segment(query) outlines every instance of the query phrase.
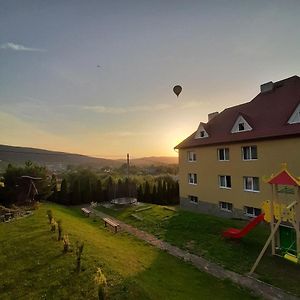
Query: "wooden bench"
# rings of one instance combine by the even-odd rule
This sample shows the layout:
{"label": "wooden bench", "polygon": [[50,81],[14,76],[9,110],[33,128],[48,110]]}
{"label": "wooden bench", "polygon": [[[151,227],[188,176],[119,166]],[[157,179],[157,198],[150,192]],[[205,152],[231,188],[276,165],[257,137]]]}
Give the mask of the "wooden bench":
{"label": "wooden bench", "polygon": [[81,208],[81,211],[86,215],[89,217],[91,213],[91,211],[86,208]]}
{"label": "wooden bench", "polygon": [[115,221],[111,219],[107,218],[103,218],[104,224],[106,228],[108,223],[108,225],[109,225],[113,228],[114,228],[115,233],[117,233],[118,229],[120,229],[120,225]]}

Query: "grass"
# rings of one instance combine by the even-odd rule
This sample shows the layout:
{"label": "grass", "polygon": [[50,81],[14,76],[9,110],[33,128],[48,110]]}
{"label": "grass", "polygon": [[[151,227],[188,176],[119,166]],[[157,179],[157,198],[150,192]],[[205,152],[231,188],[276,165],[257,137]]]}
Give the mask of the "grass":
{"label": "grass", "polygon": [[[241,228],[246,225],[247,221],[226,219],[208,215],[179,210],[172,211],[156,205],[152,205],[152,209],[147,210],[136,213],[143,218],[143,222],[133,218],[130,216],[137,207],[132,207],[119,210],[108,209],[103,207],[99,207],[100,210],[136,227],[153,234],[159,238],[188,251],[204,257],[221,265],[226,268],[242,274],[249,272],[268,237],[270,230],[269,225],[259,225],[245,237],[239,241],[226,240],[222,238],[221,234],[226,228],[231,227]],[[271,256],[270,251],[268,251],[263,258],[256,271],[256,275],[259,279],[299,296],[300,296],[300,287],[298,278],[300,277],[300,266],[292,263],[282,258]]]}
{"label": "grass", "polygon": [[[107,277],[109,299],[197,299],[201,298],[228,299],[249,299],[253,298],[250,293],[226,281],[219,280],[205,273],[201,272],[192,266],[125,233],[114,234],[105,228],[102,222],[82,216],[79,209],[73,208],[72,209],[53,204],[43,204],[32,216],[7,223],[0,224],[0,299],[97,299],[97,289],[93,280],[99,266]],[[51,233],[46,213],[48,209],[52,209],[55,219],[62,219],[63,234],[68,234],[73,249],[77,240],[84,241],[84,248],[82,256],[82,270],[79,274],[75,271],[76,265],[76,259],[74,251],[66,254],[62,254],[63,246],[62,241],[57,241],[57,233]]]}

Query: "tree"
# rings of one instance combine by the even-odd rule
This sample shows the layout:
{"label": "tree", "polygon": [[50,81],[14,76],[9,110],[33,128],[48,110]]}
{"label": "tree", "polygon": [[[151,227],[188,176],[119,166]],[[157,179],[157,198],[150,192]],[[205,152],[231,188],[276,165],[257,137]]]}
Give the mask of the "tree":
{"label": "tree", "polygon": [[39,194],[35,198],[35,200],[48,199],[51,194],[51,183],[47,175],[48,171],[45,167],[34,164],[31,161],[26,162],[24,167],[17,167],[9,164],[3,175],[4,181],[4,187],[2,191],[3,198],[1,202],[6,205],[10,205],[14,203],[23,203],[27,201],[27,197],[29,189],[30,180],[25,181],[21,176],[28,176],[36,178],[39,178],[39,180],[34,180],[34,184]]}
{"label": "tree", "polygon": [[102,184],[101,180],[97,180],[96,185],[94,191],[94,201],[99,202],[97,203],[102,202],[104,201],[104,191],[102,189]]}
{"label": "tree", "polygon": [[49,196],[49,200],[56,202],[58,201],[58,196],[57,183],[56,176],[53,174],[51,178],[50,184],[51,186],[51,191],[52,193],[50,197]]}
{"label": "tree", "polygon": [[143,190],[142,184],[140,184],[137,189],[137,198],[139,202],[145,202]]}
{"label": "tree", "polygon": [[58,198],[60,199],[58,201],[63,204],[69,204],[68,193],[67,187],[67,183],[66,179],[63,179],[61,183],[61,187]]}
{"label": "tree", "polygon": [[151,198],[150,185],[148,181],[146,181],[144,185],[144,202],[151,203]]}

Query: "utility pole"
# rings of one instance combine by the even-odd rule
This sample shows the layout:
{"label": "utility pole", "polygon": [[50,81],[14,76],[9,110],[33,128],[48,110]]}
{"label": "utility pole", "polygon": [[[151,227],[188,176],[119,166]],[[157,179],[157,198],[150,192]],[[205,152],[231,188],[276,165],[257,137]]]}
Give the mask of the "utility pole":
{"label": "utility pole", "polygon": [[127,153],[127,185],[128,197],[130,197],[130,190],[129,175],[129,153]]}

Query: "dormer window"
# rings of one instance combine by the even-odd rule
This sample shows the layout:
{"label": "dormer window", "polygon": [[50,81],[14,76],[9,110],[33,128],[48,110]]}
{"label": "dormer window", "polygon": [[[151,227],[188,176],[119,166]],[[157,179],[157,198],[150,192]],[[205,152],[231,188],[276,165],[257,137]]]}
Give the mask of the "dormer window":
{"label": "dormer window", "polygon": [[299,104],[291,116],[288,121],[289,124],[293,124],[300,123],[300,104]]}
{"label": "dormer window", "polygon": [[240,132],[251,131],[252,129],[252,128],[249,124],[245,119],[244,117],[240,115],[235,122],[234,125],[231,130],[231,133],[236,133]]}
{"label": "dormer window", "polygon": [[244,131],[245,129],[245,125],[242,121],[242,123],[239,123],[238,126],[239,131]]}
{"label": "dormer window", "polygon": [[200,122],[202,123],[200,123],[195,135],[195,139],[204,138],[210,137],[209,136],[205,128],[205,125],[207,124]]}

